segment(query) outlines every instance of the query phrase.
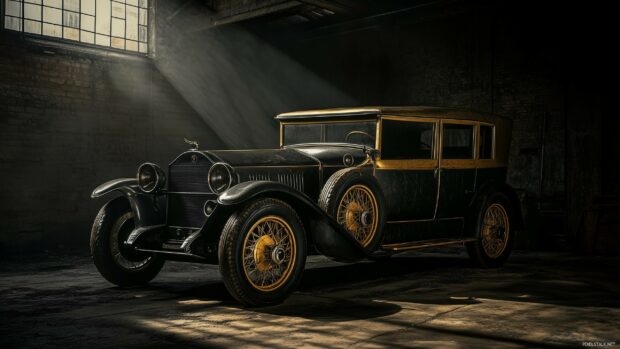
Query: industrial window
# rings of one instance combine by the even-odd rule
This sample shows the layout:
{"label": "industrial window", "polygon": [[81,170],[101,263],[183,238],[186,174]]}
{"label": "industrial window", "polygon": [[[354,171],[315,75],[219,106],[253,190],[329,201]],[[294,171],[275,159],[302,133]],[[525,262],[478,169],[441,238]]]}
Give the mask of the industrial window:
{"label": "industrial window", "polygon": [[413,122],[384,119],[382,122],[381,155],[381,159],[386,160],[433,159],[434,133],[434,123],[422,122]]}
{"label": "industrial window", "polygon": [[148,0],[4,0],[4,5],[4,28],[11,30],[48,37],[64,39],[82,43],[148,54],[149,21]]}
{"label": "industrial window", "polygon": [[493,126],[484,125],[480,125],[479,153],[479,159],[493,159],[494,130]]}
{"label": "industrial window", "polygon": [[442,159],[473,159],[473,134],[474,126],[472,125],[456,124],[443,124],[443,133],[442,138],[443,142],[442,149]]}

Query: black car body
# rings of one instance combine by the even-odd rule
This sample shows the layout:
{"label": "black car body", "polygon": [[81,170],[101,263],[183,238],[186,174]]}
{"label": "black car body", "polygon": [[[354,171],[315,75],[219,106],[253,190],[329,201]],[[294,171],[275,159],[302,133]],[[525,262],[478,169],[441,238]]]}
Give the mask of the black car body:
{"label": "black car body", "polygon": [[[371,107],[309,111],[281,114],[275,118],[280,124],[280,148],[255,150],[200,150],[195,146],[172,161],[166,171],[149,162],[140,167],[137,178],[118,179],[99,186],[91,196],[98,197],[118,189],[126,196],[108,203],[96,220],[91,237],[91,249],[98,268],[109,281],[122,285],[146,282],[156,275],[165,259],[219,264],[227,287],[240,302],[252,305],[272,304],[283,300],[294,288],[301,274],[306,253],[319,253],[340,261],[353,261],[365,258],[386,258],[395,253],[425,247],[466,243],[471,256],[487,267],[500,266],[508,256],[514,233],[522,224],[518,199],[513,189],[505,183],[511,128],[510,120],[491,115],[444,108],[424,107]],[[287,278],[266,286],[259,283],[266,274],[278,274]],[[252,216],[256,210],[267,210],[262,215]],[[121,223],[111,218],[126,217]]]}

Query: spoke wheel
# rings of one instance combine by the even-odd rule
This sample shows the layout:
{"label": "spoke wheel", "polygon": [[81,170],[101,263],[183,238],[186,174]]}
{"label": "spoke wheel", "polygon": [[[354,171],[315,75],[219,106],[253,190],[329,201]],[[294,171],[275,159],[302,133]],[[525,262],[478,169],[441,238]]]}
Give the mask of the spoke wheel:
{"label": "spoke wheel", "polygon": [[245,238],[243,249],[243,267],[245,275],[252,287],[260,291],[269,292],[277,289],[283,285],[289,278],[295,262],[296,246],[296,241],[292,230],[288,223],[280,217],[272,215],[259,219],[249,230]]}
{"label": "spoke wheel", "polygon": [[352,234],[359,243],[364,246],[368,246],[376,234],[378,222],[378,207],[377,202],[372,192],[368,187],[358,184],[350,187],[344,194],[338,205],[337,216],[337,222],[345,227],[348,232]]}
{"label": "spoke wheel", "polygon": [[294,209],[284,201],[271,198],[258,198],[248,202],[228,218],[221,235],[218,248],[219,269],[226,287],[232,296],[242,303],[249,306],[266,306],[281,303],[295,290],[302,276],[307,252],[305,231],[302,222]]}
{"label": "spoke wheel", "polygon": [[476,216],[470,216],[469,219],[477,219],[475,225],[469,225],[472,229],[476,229],[476,240],[468,242],[466,244],[467,251],[470,257],[480,266],[486,268],[494,268],[501,267],[507,260],[511,252],[514,241],[514,232],[512,228],[512,207],[509,198],[501,192],[492,192],[481,198],[475,209],[477,213]]}
{"label": "spoke wheel", "polygon": [[509,221],[507,212],[501,204],[495,203],[488,207],[483,218],[482,235],[482,245],[487,255],[491,258],[498,258],[504,251],[508,242],[509,230]]}

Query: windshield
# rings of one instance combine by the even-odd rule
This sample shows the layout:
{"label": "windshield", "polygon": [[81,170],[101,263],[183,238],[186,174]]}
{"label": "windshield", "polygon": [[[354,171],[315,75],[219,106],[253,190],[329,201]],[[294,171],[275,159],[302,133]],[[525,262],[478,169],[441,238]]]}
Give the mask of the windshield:
{"label": "windshield", "polygon": [[283,124],[282,131],[282,145],[289,145],[307,143],[349,143],[361,145],[373,148],[375,147],[376,125],[376,121],[339,122],[312,123],[300,124]]}

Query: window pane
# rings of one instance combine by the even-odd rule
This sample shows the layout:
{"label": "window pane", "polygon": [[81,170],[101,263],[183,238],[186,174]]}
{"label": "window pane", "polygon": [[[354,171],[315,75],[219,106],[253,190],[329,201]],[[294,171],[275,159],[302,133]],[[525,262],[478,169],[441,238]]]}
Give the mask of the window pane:
{"label": "window pane", "polygon": [[473,125],[448,124],[444,124],[443,131],[443,142],[442,157],[445,159],[473,159]]}
{"label": "window pane", "polygon": [[127,14],[126,38],[130,40],[138,41],[138,8],[136,7],[128,6],[126,14]]}
{"label": "window pane", "polygon": [[494,142],[493,140],[494,136],[493,127],[491,126],[482,125],[480,126],[479,159],[493,159],[493,146]]}
{"label": "window pane", "polygon": [[43,0],[43,5],[60,9],[62,8],[62,0]]}
{"label": "window pane", "polygon": [[96,3],[96,9],[97,13],[96,20],[96,32],[102,34],[106,35],[110,35],[110,27],[111,29],[110,23],[111,19],[110,6],[110,0],[98,0]]}
{"label": "window pane", "polygon": [[148,53],[148,45],[145,43],[139,43],[139,51],[142,53]]}
{"label": "window pane", "polygon": [[125,36],[125,20],[114,18],[112,18],[112,36],[121,38]]}
{"label": "window pane", "polygon": [[6,16],[5,19],[5,28],[12,30],[21,31],[21,22],[22,22],[20,18]]}
{"label": "window pane", "polygon": [[24,7],[24,18],[29,19],[35,20],[40,22],[41,20],[41,5],[25,4]]}
{"label": "window pane", "polygon": [[140,9],[139,12],[139,24],[144,26],[148,25],[148,11],[145,9]]}
{"label": "window pane", "polygon": [[81,0],[81,13],[84,14],[94,15],[96,14],[95,9],[95,0]]}
{"label": "window pane", "polygon": [[386,160],[395,159],[433,159],[434,134],[434,123],[398,121],[384,119],[383,124],[381,158]]}
{"label": "window pane", "polygon": [[139,41],[142,42],[147,42],[148,40],[148,32],[147,27],[141,26],[139,28]]}
{"label": "window pane", "polygon": [[41,34],[41,22],[38,21],[24,20],[24,31],[28,33],[39,34]]}
{"label": "window pane", "polygon": [[79,20],[80,18],[78,13],[74,12],[66,11],[64,11],[64,23],[63,23],[65,27],[78,28],[80,27]]}
{"label": "window pane", "polygon": [[96,37],[96,42],[94,42],[98,45],[110,47],[110,38],[109,36],[97,34]]}
{"label": "window pane", "polygon": [[78,0],[64,0],[64,7],[62,7],[66,10],[78,12],[80,11],[80,1]]}
{"label": "window pane", "polygon": [[125,40],[123,39],[111,37],[111,47],[120,49],[124,49],[125,47]]}
{"label": "window pane", "polygon": [[113,1],[112,4],[112,16],[115,17],[123,19],[125,18],[125,7],[127,7],[123,4]]}
{"label": "window pane", "polygon": [[126,40],[126,50],[131,51],[137,52],[138,50],[138,42],[136,41]]}
{"label": "window pane", "polygon": [[47,7],[43,7],[43,21],[47,23],[62,25],[62,11],[60,10]]}
{"label": "window pane", "polygon": [[94,44],[95,36],[95,34],[91,32],[83,31],[83,29],[80,33],[80,41],[83,42],[91,44]]}
{"label": "window pane", "polygon": [[43,25],[43,35],[45,35],[55,37],[62,37],[62,26],[45,23]]}
{"label": "window pane", "polygon": [[66,27],[63,30],[63,37],[66,39],[78,41],[79,39],[79,30],[77,29]]}
{"label": "window pane", "polygon": [[7,0],[6,3],[6,15],[11,16],[20,17],[21,19],[22,14],[21,3],[17,1]]}
{"label": "window pane", "polygon": [[81,29],[93,32],[95,31],[95,17],[87,15],[82,15],[81,18]]}

